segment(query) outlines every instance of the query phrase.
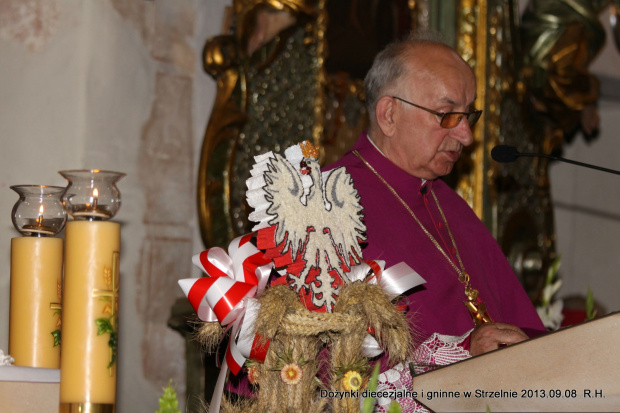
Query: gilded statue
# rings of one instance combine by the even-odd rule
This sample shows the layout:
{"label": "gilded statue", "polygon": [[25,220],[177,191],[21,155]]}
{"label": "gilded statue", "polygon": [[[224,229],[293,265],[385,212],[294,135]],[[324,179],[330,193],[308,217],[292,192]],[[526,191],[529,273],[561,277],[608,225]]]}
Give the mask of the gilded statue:
{"label": "gilded statue", "polygon": [[[402,0],[338,0],[233,0],[231,33],[208,39],[204,51],[205,70],[217,81],[218,91],[203,143],[198,178],[198,207],[202,239],[206,246],[225,245],[235,236],[249,232],[248,207],[245,201],[245,183],[255,155],[271,150],[277,152],[300,141],[308,140],[321,147],[320,162],[327,165],[339,158],[367,125],[361,78],[371,63],[375,52],[392,39],[411,30],[410,4]],[[330,27],[328,15],[334,23]]]}
{"label": "gilded statue", "polygon": [[598,17],[602,10],[614,2],[616,8],[620,5],[620,0],[532,0],[524,11],[522,18],[521,33],[524,55],[524,75],[530,103],[533,110],[541,116],[536,118],[545,125],[545,134],[552,137],[547,139],[546,152],[558,150],[564,138],[571,139],[575,132],[580,129],[590,138],[597,131],[599,120],[596,105],[599,95],[600,84],[597,78],[588,71],[588,67],[603,47],[605,42],[605,31]]}
{"label": "gilded statue", "polygon": [[[531,0],[526,6],[517,29],[520,40],[515,49],[516,85],[514,105],[508,106],[510,94],[503,93],[501,112],[503,131],[498,142],[512,145],[524,152],[555,153],[580,130],[588,137],[595,136],[599,121],[596,105],[599,96],[599,80],[589,72],[589,66],[605,43],[605,32],[599,18],[601,11],[610,4],[610,0]],[[533,158],[528,162],[518,162],[496,166],[497,170],[492,185],[497,194],[498,241],[531,298],[536,301],[542,288],[546,270],[555,257],[555,238],[553,209],[548,173],[549,159]]]}
{"label": "gilded statue", "polygon": [[[198,205],[201,233],[205,246],[225,245],[237,234],[247,232],[247,206],[244,201],[245,179],[254,160],[253,156],[274,148],[286,147],[305,139],[315,142],[316,130],[315,108],[322,98],[316,85],[321,81],[320,67],[315,57],[320,46],[320,34],[310,22],[320,18],[319,1],[307,0],[234,0],[235,25],[230,34],[220,35],[208,40],[204,50],[205,70],[217,81],[218,91],[203,143],[198,178]],[[293,73],[287,77],[274,76],[274,73]]]}

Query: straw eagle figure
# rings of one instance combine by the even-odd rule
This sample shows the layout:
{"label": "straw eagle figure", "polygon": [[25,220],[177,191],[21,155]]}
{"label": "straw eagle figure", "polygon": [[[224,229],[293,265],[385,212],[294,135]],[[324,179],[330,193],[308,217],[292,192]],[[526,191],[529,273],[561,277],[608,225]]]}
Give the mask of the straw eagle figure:
{"label": "straw eagle figure", "polygon": [[350,176],[343,167],[322,173],[318,161],[318,149],[309,142],[305,141],[286,149],[285,157],[271,152],[255,157],[256,163],[251,171],[252,177],[248,181],[248,204],[254,208],[248,219],[258,223],[253,229],[254,231],[275,225],[275,243],[280,246],[283,242],[282,255],[290,251],[293,263],[299,263],[300,258],[305,265],[301,271],[293,271],[294,266],[288,266],[287,282],[292,289],[310,296],[312,303],[318,311],[332,312],[341,285],[349,283],[345,273],[349,271],[351,265],[359,263],[362,255],[359,242],[364,240],[366,228],[362,221],[362,210],[357,192]]}

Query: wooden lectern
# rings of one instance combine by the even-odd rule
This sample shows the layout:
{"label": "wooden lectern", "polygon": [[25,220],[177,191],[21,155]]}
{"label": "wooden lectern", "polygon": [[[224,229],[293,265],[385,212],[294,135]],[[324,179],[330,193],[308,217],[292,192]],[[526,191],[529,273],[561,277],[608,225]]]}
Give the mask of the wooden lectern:
{"label": "wooden lectern", "polygon": [[487,412],[524,412],[620,412],[620,313],[614,313],[602,318],[587,322],[434,370],[414,377],[412,389],[418,401],[434,412]]}

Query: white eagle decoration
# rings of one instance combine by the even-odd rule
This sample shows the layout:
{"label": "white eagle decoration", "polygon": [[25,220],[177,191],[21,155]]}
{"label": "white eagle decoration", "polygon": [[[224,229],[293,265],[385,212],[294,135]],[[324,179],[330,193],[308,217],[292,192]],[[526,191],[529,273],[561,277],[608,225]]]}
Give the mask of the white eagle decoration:
{"label": "white eagle decoration", "polygon": [[[252,177],[246,182],[248,187],[247,195],[248,203],[254,210],[248,218],[257,224],[253,231],[276,225],[275,241],[278,246],[286,240],[282,253],[291,251],[294,262],[301,252],[306,265],[298,275],[287,273],[289,285],[298,292],[303,288],[311,294],[312,304],[320,309],[324,306],[324,311],[332,312],[340,287],[329,271],[336,271],[345,284],[349,282],[344,270],[349,271],[352,260],[357,265],[362,257],[360,241],[364,241],[366,228],[362,221],[362,209],[357,191],[350,176],[344,167],[321,173],[318,161],[318,149],[309,142],[305,141],[287,149],[284,156],[270,152],[255,157],[256,162],[251,171]],[[308,277],[312,268],[318,268],[321,272],[316,276]]]}

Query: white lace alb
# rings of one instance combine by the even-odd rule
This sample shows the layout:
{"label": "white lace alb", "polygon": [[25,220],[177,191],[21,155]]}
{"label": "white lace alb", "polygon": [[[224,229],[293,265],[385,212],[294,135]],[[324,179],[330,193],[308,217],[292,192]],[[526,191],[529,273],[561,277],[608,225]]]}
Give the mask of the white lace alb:
{"label": "white lace alb", "polygon": [[[472,331],[469,331],[461,337],[443,335],[435,333],[416,348],[411,364],[416,375],[429,371],[436,367],[451,364],[466,359],[470,357],[469,351],[463,348],[462,344]],[[413,380],[410,372],[409,363],[403,364],[401,363],[379,375],[379,381],[377,391],[391,391],[393,397],[385,398],[378,398],[374,412],[386,413],[391,402],[395,400],[400,404],[402,413],[419,413],[429,411],[410,397],[413,384]]]}

